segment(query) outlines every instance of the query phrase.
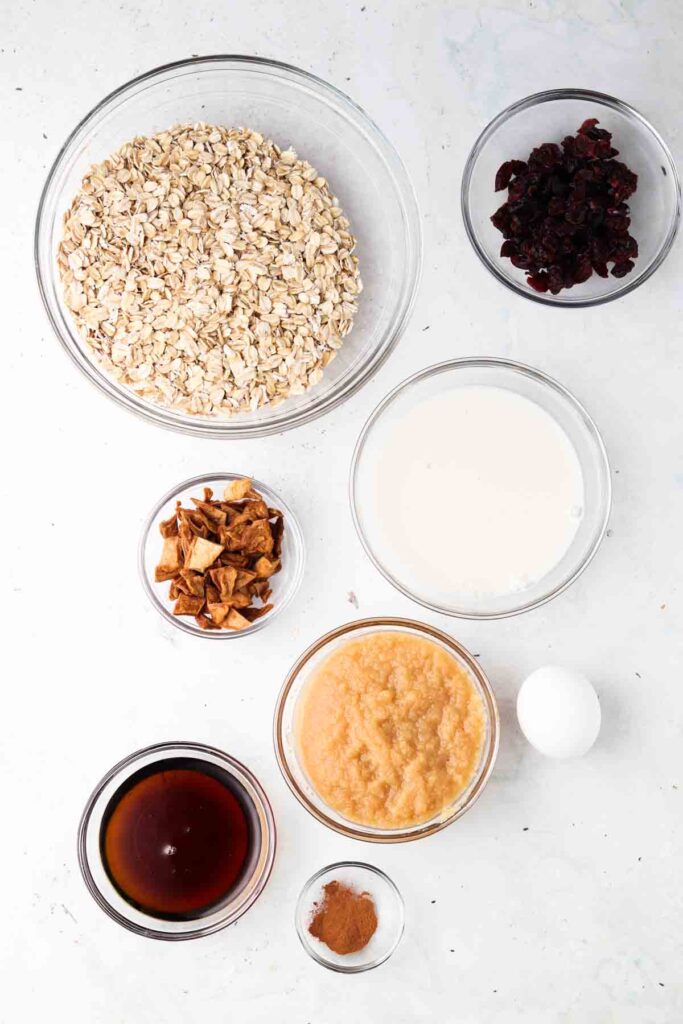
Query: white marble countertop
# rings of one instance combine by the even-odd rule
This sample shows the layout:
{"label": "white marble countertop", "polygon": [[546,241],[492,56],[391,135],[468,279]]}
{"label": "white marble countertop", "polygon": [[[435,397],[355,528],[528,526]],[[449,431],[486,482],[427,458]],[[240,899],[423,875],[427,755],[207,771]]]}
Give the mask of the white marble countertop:
{"label": "white marble countertop", "polygon": [[[683,17],[678,0],[554,0],[329,2],[130,0],[15,0],[0,12],[4,218],[0,244],[3,290],[3,351],[10,384],[3,405],[6,645],[9,649],[1,694],[2,898],[0,1020],[5,1024],[50,1020],[94,1024],[162,1024],[222,1021],[326,1024],[441,1021],[475,1024],[678,1024],[683,1018],[681,862],[683,854],[683,701],[682,676],[683,368],[682,243],[646,286],[616,303],[588,311],[552,311],[511,295],[486,273],[469,247],[459,213],[459,180],[468,149],[482,126],[508,103],[538,89],[571,84],[618,94],[652,119],[682,164]],[[222,444],[173,435],[138,421],[101,397],[71,366],[52,335],[38,299],[32,264],[33,221],[43,178],[69,130],[101,96],[143,70],[190,53],[256,53],[294,63],[335,83],[363,105],[397,146],[416,184],[425,228],[425,274],[412,321],[395,353],[371,382],[340,409],[305,428],[267,440]],[[271,710],[284,673],[302,647],[326,629],[360,614],[421,614],[383,581],[361,552],[347,507],[346,480],[351,447],[366,415],[388,388],[430,361],[472,354],[507,356],[530,363],[558,378],[588,406],[603,434],[613,466],[614,506],[609,535],[586,575],[556,602],[518,619],[482,624],[422,616],[452,633],[480,657],[499,697],[504,725],[499,762],[483,798],[460,822],[427,841],[394,848],[356,844],[323,829],[298,806],[281,780],[271,748]],[[139,745],[180,736],[215,744],[249,763],[273,799],[280,848],[271,882],[261,900],[236,926],[199,942],[170,944],[136,938],[105,917],[86,893],[75,859],[75,828],[87,793],[107,768]],[[161,492],[182,477],[216,468],[254,472],[295,501],[307,535],[310,566],[324,566],[325,586],[310,571],[297,600],[265,634],[218,648],[168,628],[149,605],[138,582],[135,555],[142,514]],[[405,896],[407,929],[399,951],[379,970],[351,978],[331,974],[310,961],[296,939],[292,912],[301,885],[316,868],[346,856],[368,860],[389,872]],[[513,701],[524,674],[548,660],[576,666],[594,679],[603,707],[603,733],[591,754],[577,763],[550,763],[527,746],[516,726]],[[82,565],[95,563],[103,545],[107,580],[95,601],[82,587]]]}

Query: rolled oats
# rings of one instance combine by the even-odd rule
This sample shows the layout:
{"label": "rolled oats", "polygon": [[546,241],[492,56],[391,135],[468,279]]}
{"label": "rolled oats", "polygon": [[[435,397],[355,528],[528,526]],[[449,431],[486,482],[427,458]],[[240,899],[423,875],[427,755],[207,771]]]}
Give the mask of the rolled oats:
{"label": "rolled oats", "polygon": [[81,333],[107,373],[145,399],[191,415],[224,416],[277,403],[318,383],[352,326],[362,286],[348,222],[326,182],[310,164],[255,131],[202,124],[178,126],[152,137],[138,137],[88,172],[65,217],[58,262],[66,302]]}

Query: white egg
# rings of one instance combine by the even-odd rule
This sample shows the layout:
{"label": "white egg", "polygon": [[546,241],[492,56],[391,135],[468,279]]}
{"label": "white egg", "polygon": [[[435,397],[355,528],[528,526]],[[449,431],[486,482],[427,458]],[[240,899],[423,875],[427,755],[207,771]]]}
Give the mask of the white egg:
{"label": "white egg", "polygon": [[552,758],[573,758],[582,756],[590,750],[598,735],[601,723],[601,709],[595,689],[588,679],[578,672],[562,667],[549,665],[538,669],[528,676],[520,688],[517,699],[517,714],[520,727],[526,738],[540,753]]}

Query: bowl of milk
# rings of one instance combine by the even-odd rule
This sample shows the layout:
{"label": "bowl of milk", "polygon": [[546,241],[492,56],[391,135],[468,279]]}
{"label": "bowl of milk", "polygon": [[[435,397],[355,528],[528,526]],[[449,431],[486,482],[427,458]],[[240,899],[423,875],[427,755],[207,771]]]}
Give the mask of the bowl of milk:
{"label": "bowl of milk", "polygon": [[449,361],[424,369],[396,387],[371,414],[357,442],[351,469],[351,503],[355,526],[365,550],[379,571],[402,593],[434,611],[465,618],[499,618],[532,609],[564,591],[590,563],[605,533],[611,504],[610,472],[605,448],[595,424],[583,407],[562,385],[533,368],[502,358],[470,358]]}

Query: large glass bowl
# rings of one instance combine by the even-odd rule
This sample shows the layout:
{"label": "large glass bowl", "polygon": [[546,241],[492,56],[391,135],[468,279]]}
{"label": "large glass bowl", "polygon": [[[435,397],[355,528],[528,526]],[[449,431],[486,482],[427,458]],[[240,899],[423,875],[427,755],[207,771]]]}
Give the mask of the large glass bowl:
{"label": "large glass bowl", "polygon": [[[201,744],[181,741],[156,744],[137,751],[114,766],[100,781],[89,798],[81,819],[78,832],[78,860],[86,886],[97,903],[115,922],[144,937],[174,941],[196,938],[211,934],[233,923],[250,908],[265,888],[272,870],[276,847],[276,828],[269,801],[257,778],[241,763],[220,750]],[[250,805],[251,826],[255,831],[253,848],[247,871],[240,885],[226,901],[198,916],[179,920],[164,919],[135,907],[124,898],[112,882],[104,862],[102,850],[102,830],[110,803],[120,789],[134,776],[152,766],[175,759],[198,761],[224,772],[233,779]]]}
{"label": "large glass bowl", "polygon": [[[359,106],[339,90],[305,71],[277,62],[242,56],[213,56],[182,61],[157,68],[129,82],[102,100],[70,134],[47,178],[38,210],[35,243],[35,262],[40,290],[50,321],[65,350],[82,372],[104,393],[128,409],[160,425],[188,433],[218,437],[262,436],[300,425],[332,409],[360,388],[388,356],[406,325],[415,297],[421,268],[421,228],[415,194],[403,164],[389,141]],[[284,147],[291,146],[328,178],[358,240],[357,253],[364,287],[353,329],[317,386],[278,405],[224,419],[192,416],[148,402],[109,377],[100,367],[86,342],[82,339],[63,301],[56,259],[63,218],[87,170],[137,135],[151,135],[179,123],[201,121],[252,127]]]}
{"label": "large glass bowl", "polygon": [[[424,623],[397,617],[359,619],[341,626],[319,638],[300,656],[287,675],[276,704],[274,720],[274,742],[277,761],[287,785],[304,808],[321,823],[346,837],[374,843],[398,843],[415,840],[434,834],[460,818],[478,799],[492,773],[498,750],[499,736],[499,720],[496,700],[490,682],[476,660],[462,645],[442,631]],[[300,762],[297,751],[296,732],[297,703],[312,673],[333,650],[347,641],[378,632],[407,633],[435,643],[449,654],[467,674],[481,697],[485,712],[486,726],[479,763],[470,783],[454,802],[428,821],[408,827],[394,829],[366,826],[345,818],[323,800],[311,784]]]}
{"label": "large glass bowl", "polygon": [[[596,305],[627,294],[650,277],[661,264],[671,248],[679,226],[681,207],[681,193],[678,175],[669,149],[658,133],[641,114],[627,104],[611,96],[587,90],[566,88],[537,93],[515,103],[498,115],[483,131],[475,143],[466,163],[462,181],[462,212],[467,233],[476,253],[487,268],[506,287],[531,300],[549,305],[572,308]],[[532,149],[544,142],[560,142],[566,135],[575,134],[583,121],[592,117],[598,118],[601,127],[613,132],[613,146],[620,151],[617,158],[638,174],[638,189],[629,201],[632,220],[630,231],[638,242],[639,251],[634,270],[621,280],[611,276],[604,279],[595,274],[584,283],[562,291],[557,295],[537,292],[526,283],[526,274],[500,255],[503,237],[490,221],[490,217],[507,198],[507,191],[494,192],[494,181],[497,170],[504,161],[512,159],[526,160]]]}
{"label": "large glass bowl", "polygon": [[[580,576],[595,555],[606,530],[611,504],[610,470],[604,445],[594,422],[576,398],[559,383],[537,370],[516,362],[495,358],[465,358],[445,362],[426,368],[401,383],[380,402],[363,427],[353,455],[350,476],[350,503],[355,526],[363,547],[375,566],[388,581],[406,596],[436,612],[467,619],[495,619],[522,613],[543,604],[562,592]],[[533,401],[553,418],[571,441],[580,464],[584,487],[582,518],[569,547],[562,558],[546,575],[522,589],[499,595],[474,595],[464,598],[454,592],[452,596],[416,588],[408,570],[399,564],[395,551],[387,547],[381,518],[389,511],[380,509],[381,495],[376,485],[384,432],[416,403],[456,387],[487,386],[505,389]]]}

